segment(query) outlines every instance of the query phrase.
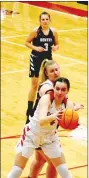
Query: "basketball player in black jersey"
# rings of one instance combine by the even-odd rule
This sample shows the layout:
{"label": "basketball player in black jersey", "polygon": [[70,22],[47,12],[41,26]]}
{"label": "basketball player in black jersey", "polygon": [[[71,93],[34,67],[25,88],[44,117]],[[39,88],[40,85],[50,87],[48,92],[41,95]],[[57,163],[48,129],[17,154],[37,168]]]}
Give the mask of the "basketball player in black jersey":
{"label": "basketball player in black jersey", "polygon": [[27,116],[32,115],[32,110],[34,99],[35,99],[36,91],[38,83],[39,73],[41,64],[44,59],[52,60],[52,51],[56,51],[59,47],[58,42],[58,35],[56,31],[52,28],[48,27],[50,26],[50,15],[46,12],[42,12],[44,13],[41,13],[39,18],[40,22],[40,26],[34,29],[30,34],[26,40],[26,46],[31,49],[32,49],[30,57],[30,66],[29,77],[31,77],[31,88],[29,92],[28,101],[28,103]]}

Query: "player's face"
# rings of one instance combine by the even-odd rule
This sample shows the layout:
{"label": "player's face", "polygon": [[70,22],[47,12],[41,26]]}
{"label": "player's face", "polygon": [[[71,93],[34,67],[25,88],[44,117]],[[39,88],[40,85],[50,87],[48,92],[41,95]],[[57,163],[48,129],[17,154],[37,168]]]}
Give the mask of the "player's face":
{"label": "player's face", "polygon": [[58,82],[60,81],[56,82],[56,84],[54,88],[54,95],[56,99],[64,99],[64,98],[68,92],[67,84],[63,82]]}
{"label": "player's face", "polygon": [[48,15],[42,15],[40,21],[40,25],[43,27],[48,27],[50,23],[50,20]]}
{"label": "player's face", "polygon": [[60,68],[56,63],[54,64],[53,64],[49,66],[48,67],[46,73],[47,77],[48,75],[49,80],[51,80],[53,82],[58,78],[60,77]]}

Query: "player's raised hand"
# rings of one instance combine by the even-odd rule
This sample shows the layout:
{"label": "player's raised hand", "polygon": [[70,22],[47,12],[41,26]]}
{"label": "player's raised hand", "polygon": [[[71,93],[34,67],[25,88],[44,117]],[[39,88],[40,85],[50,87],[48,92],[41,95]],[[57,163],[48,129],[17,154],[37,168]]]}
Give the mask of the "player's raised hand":
{"label": "player's raised hand", "polygon": [[64,109],[60,109],[57,111],[53,114],[52,113],[52,118],[55,118],[53,119],[57,120],[55,119],[60,120],[62,115],[64,111]]}
{"label": "player's raised hand", "polygon": [[78,103],[74,105],[74,110],[76,111],[80,109],[84,109],[84,105],[82,104],[81,104]]}
{"label": "player's raised hand", "polygon": [[56,119],[59,120],[61,120],[62,115],[65,109],[62,109],[62,108],[58,110],[57,113]]}

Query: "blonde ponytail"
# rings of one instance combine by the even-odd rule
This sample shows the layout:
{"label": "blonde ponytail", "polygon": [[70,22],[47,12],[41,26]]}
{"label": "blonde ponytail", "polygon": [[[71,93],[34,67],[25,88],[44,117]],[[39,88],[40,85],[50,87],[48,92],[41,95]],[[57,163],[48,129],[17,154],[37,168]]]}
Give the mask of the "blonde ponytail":
{"label": "blonde ponytail", "polygon": [[41,65],[39,76],[39,85],[45,81],[46,81],[47,77],[45,72],[46,68],[45,67],[46,63],[50,60],[46,59],[44,60],[43,61]]}
{"label": "blonde ponytail", "polygon": [[52,60],[45,59],[45,61],[44,59],[41,65],[39,76],[39,84],[37,85],[39,85],[48,79],[48,75],[47,77],[46,73],[48,66],[52,66],[51,65],[56,63],[56,61]]}

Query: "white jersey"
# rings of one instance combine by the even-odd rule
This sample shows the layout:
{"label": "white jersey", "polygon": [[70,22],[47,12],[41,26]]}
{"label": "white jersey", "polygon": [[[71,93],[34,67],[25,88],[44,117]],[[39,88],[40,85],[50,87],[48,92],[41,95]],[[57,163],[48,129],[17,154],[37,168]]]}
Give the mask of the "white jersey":
{"label": "white jersey", "polygon": [[[46,81],[41,84],[40,85],[38,89],[36,100],[34,105],[33,112],[34,113],[36,109],[40,99],[45,93],[44,94],[45,90],[42,94],[41,90],[42,86],[47,85],[45,86],[49,85],[52,89],[53,87],[53,85],[52,80],[51,82],[48,78]],[[49,91],[49,90],[48,89],[48,91]],[[47,91],[46,90],[46,92],[47,92]]]}
{"label": "white jersey", "polygon": [[41,84],[39,85],[41,86],[45,84],[48,84],[52,86],[53,88],[53,84],[52,81],[51,81],[48,79]]}
{"label": "white jersey", "polygon": [[[58,122],[57,120],[56,122],[52,124],[46,125],[44,127],[40,126],[39,111],[39,103],[33,117],[31,118],[30,119],[29,127],[31,132],[40,138],[40,145],[44,143],[46,140],[48,136],[49,139],[49,136],[54,136],[56,133]],[[51,105],[51,108],[49,110],[47,115],[50,115],[56,112],[56,110],[55,105],[54,100]],[[63,103],[61,106],[61,108],[64,108],[65,107]]]}
{"label": "white jersey", "polygon": [[[40,126],[39,113],[39,102],[36,109],[36,110],[33,117],[31,119],[30,117],[30,122],[27,124],[25,126],[23,130],[22,136],[21,136],[19,141],[16,147],[16,152],[19,153],[21,152],[22,154],[22,156],[27,157],[27,158],[31,156],[35,148],[41,147],[41,148],[44,152],[49,158],[53,158],[60,157],[62,152],[62,148],[61,147],[59,138],[57,132],[57,125],[58,123],[56,122],[43,127]],[[55,104],[54,101],[53,101],[50,108],[47,115],[52,114],[56,112]],[[61,106],[61,108],[65,108],[64,102]]]}
{"label": "white jersey", "polygon": [[48,78],[46,81],[41,84],[40,83],[40,87],[38,91],[39,92],[39,96],[42,97],[42,96],[40,92],[40,88],[44,85],[46,84],[52,87],[53,89],[53,85],[52,80],[51,82]]}

